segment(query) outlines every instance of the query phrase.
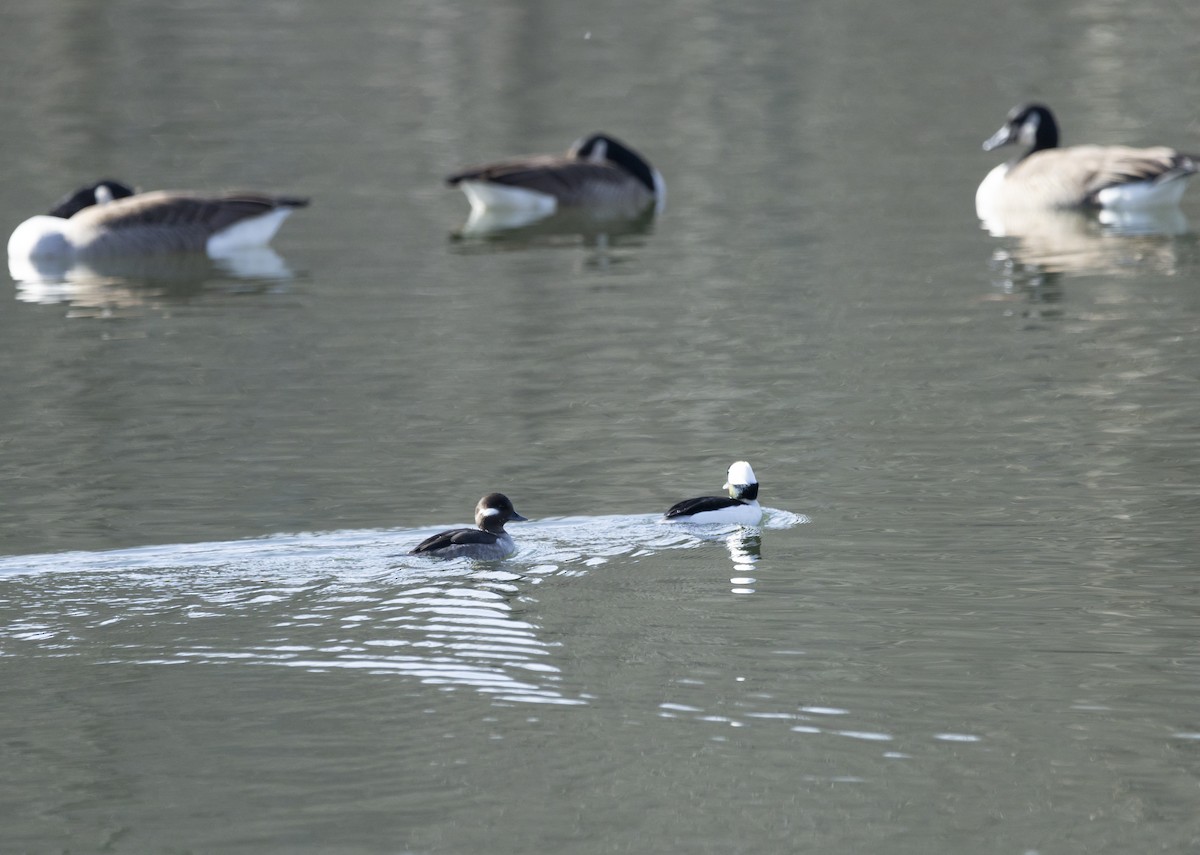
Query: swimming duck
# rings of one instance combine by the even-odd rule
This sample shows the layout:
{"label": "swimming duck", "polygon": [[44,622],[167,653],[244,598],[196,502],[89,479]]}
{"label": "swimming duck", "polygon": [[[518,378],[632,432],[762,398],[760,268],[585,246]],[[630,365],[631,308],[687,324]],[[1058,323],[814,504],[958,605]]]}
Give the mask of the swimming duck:
{"label": "swimming duck", "polygon": [[8,241],[9,257],[70,257],[83,259],[107,256],[178,252],[205,252],[217,258],[240,249],[266,246],[288,215],[309,203],[305,198],[234,192],[209,194],[173,191],[159,191],[136,194],[127,185],[107,180],[83,188],[63,198],[48,214],[35,216],[18,225]]}
{"label": "swimming duck", "polygon": [[1188,180],[1198,169],[1197,158],[1167,147],[1135,148],[1123,146],[1080,145],[1058,149],[1059,131],[1052,112],[1043,104],[1029,103],[1012,108],[1003,126],[982,145],[986,152],[1016,141],[1029,147],[1024,154],[992,169],[977,189],[976,208],[981,220],[996,209],[1022,207],[1055,209],[1074,208],[1139,209],[1178,204]]}
{"label": "swimming duck", "polygon": [[661,175],[636,151],[611,136],[596,133],[576,141],[565,155],[534,155],[496,162],[464,170],[447,177],[447,184],[462,188],[474,211],[517,210],[545,216],[563,208],[591,208],[618,215],[633,216],[653,206],[659,211],[665,202],[665,183]]}
{"label": "swimming duck", "polygon": [[663,521],[693,523],[720,523],[756,526],[762,519],[763,511],[757,499],[759,484],[749,463],[745,461],[737,461],[730,466],[724,487],[728,492],[728,496],[706,496],[681,501],[667,510]]}
{"label": "swimming duck", "polygon": [[444,558],[457,558],[462,557],[480,560],[498,560],[512,554],[516,548],[513,539],[505,530],[505,524],[510,521],[527,521],[526,517],[519,515],[506,495],[499,493],[490,493],[480,498],[475,510],[476,529],[464,528],[443,531],[428,538],[412,549],[410,554],[418,554]]}

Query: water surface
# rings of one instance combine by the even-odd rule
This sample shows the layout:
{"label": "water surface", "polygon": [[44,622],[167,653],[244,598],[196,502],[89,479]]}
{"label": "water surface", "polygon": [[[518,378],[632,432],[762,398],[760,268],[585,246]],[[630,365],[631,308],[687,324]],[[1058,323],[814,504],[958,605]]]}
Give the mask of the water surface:
{"label": "water surface", "polygon": [[[8,180],[0,190],[0,215],[9,228],[76,185],[110,175],[148,188],[245,186],[313,196],[253,267],[190,260],[13,286],[0,319],[0,428],[5,494],[0,526],[0,755],[3,852],[938,852],[1023,853],[1185,851],[1200,839],[1196,536],[1200,265],[1194,197],[1166,227],[1121,230],[1075,216],[982,230],[972,214],[974,187],[997,159],[978,148],[1016,101],[1038,97],[1056,108],[1067,140],[1200,147],[1200,129],[1177,93],[1197,90],[1196,10],[1166,3],[1024,2],[1000,8],[852,3],[645,6],[498,3],[476,10],[433,4],[212,3],[184,10],[128,0],[19,7],[0,12]],[[535,228],[499,235],[462,234],[468,206],[439,176],[491,157],[557,149],[598,128],[628,139],[666,175],[670,199],[662,217],[609,230]],[[437,528],[466,523],[479,495],[498,488],[534,521],[512,526],[520,551],[498,565],[440,564],[404,553]],[[772,518],[761,530],[688,531],[655,522],[673,501],[718,490],[728,464],[751,460]]]}

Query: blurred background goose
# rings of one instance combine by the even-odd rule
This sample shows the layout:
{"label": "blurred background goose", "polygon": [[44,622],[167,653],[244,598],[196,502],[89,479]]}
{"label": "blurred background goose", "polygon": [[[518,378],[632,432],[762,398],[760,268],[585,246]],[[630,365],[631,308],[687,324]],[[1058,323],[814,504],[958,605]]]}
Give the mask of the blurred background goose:
{"label": "blurred background goose", "polygon": [[562,208],[586,208],[620,216],[632,217],[652,207],[660,211],[665,201],[666,188],[662,176],[636,151],[611,136],[598,133],[577,140],[565,155],[534,155],[500,161],[464,170],[447,177],[447,184],[461,188],[470,202],[473,214],[485,211],[508,210],[526,212],[533,216],[547,216]]}
{"label": "blurred background goose", "polygon": [[215,259],[242,249],[266,246],[292,211],[307,205],[309,199],[247,192],[230,192],[210,194],[174,191],[158,191],[136,194],[129,186],[108,179],[67,194],[48,214],[35,216],[20,224],[8,239],[9,257],[54,257],[79,258],[176,252],[206,252]]}
{"label": "blurred background goose", "polygon": [[1058,149],[1059,133],[1053,114],[1045,105],[1033,103],[1014,106],[1002,127],[982,144],[985,152],[1016,142],[1029,147],[1025,153],[991,170],[977,189],[976,210],[981,219],[988,220],[995,211],[1007,208],[1054,208],[1144,209],[1178,204],[1188,180],[1198,169],[1197,158],[1168,147],[1135,148],[1124,146],[1081,145]]}

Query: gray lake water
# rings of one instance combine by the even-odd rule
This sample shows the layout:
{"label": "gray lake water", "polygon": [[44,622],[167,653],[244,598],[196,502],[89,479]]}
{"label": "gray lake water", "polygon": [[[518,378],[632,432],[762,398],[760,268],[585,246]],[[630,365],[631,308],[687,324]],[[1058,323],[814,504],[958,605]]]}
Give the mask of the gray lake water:
{"label": "gray lake water", "polygon": [[[146,187],[250,187],[311,196],[256,272],[191,259],[49,283],[14,283],[0,315],[0,680],[0,853],[1142,853],[1200,848],[1200,246],[1200,189],[1169,224],[1123,234],[1081,217],[1052,217],[991,236],[974,218],[974,187],[1000,157],[979,149],[1015,102],[1037,97],[1056,108],[1066,140],[1200,147],[1200,7],[1185,3],[1029,0],[991,7],[946,2],[542,3],[305,2],[170,4],[73,0],[0,9],[6,230],[80,184],[110,175]],[[439,179],[460,165],[565,146],[597,128],[627,139],[666,175],[670,201],[658,220],[603,234],[543,228],[486,236],[459,235],[468,205]],[[437,528],[467,522],[479,495],[502,489],[532,522],[512,525],[519,554],[492,566],[411,558],[405,551]],[[673,501],[719,490],[727,465],[751,460],[771,514],[762,529],[689,531],[655,521]]]}

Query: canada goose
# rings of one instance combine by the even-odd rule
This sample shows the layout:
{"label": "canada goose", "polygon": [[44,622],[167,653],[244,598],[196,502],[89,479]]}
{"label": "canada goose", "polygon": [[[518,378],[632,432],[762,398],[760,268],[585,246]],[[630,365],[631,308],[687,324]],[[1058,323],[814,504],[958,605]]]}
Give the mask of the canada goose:
{"label": "canada goose", "polygon": [[977,189],[976,208],[981,219],[987,219],[989,214],[1004,207],[1055,208],[1141,209],[1178,204],[1189,177],[1198,171],[1197,159],[1167,147],[1139,148],[1120,146],[1081,145],[1058,149],[1058,127],[1050,110],[1042,104],[1023,104],[1011,109],[1003,126],[982,145],[985,152],[1016,141],[1030,148],[1022,155],[992,169]]}
{"label": "canada goose", "polygon": [[80,258],[173,252],[206,252],[214,258],[242,249],[266,245],[292,210],[308,205],[308,199],[239,192],[208,194],[173,191],[158,191],[136,194],[120,182],[102,181],[64,197],[48,215],[35,216],[18,225],[8,241],[9,257],[69,257]]}
{"label": "canada goose", "polygon": [[596,133],[576,141],[565,155],[538,155],[515,158],[464,170],[448,177],[447,184],[461,188],[469,199],[473,213],[486,210],[516,210],[546,216],[561,208],[588,208],[631,217],[653,206],[660,211],[665,201],[666,188],[662,176],[637,152],[610,136]]}

